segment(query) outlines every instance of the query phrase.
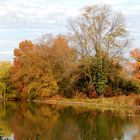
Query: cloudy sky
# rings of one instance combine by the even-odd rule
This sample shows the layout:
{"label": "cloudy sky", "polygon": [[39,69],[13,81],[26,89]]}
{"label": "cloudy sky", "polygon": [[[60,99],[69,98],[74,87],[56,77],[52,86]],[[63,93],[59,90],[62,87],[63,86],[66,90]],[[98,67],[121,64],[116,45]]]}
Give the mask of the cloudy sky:
{"label": "cloudy sky", "polygon": [[67,19],[73,17],[77,16],[79,13],[79,9],[87,5],[94,4],[105,4],[109,5],[115,10],[120,11],[125,15],[127,27],[130,33],[133,38],[133,44],[134,48],[139,47],[140,41],[139,42],[140,36],[140,0],[0,0],[0,60],[12,60],[13,58],[13,49],[17,47],[19,42],[26,39],[35,40],[41,36],[43,34],[50,33],[55,34],[59,34],[67,32]]}

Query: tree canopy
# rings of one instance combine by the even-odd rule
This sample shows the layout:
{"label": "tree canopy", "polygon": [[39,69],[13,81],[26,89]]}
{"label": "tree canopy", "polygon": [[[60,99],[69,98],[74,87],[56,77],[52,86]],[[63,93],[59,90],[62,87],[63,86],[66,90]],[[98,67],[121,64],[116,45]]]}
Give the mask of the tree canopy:
{"label": "tree canopy", "polygon": [[[6,79],[5,86],[11,89],[16,91],[16,96],[20,98],[39,98],[44,97],[48,98],[58,94],[67,97],[72,97],[79,96],[93,98],[97,97],[102,95],[107,97],[114,96],[122,94],[128,94],[131,92],[139,93],[139,85],[140,75],[139,70],[140,64],[140,53],[139,49],[136,49],[131,52],[131,57],[133,57],[135,61],[133,64],[131,62],[132,74],[128,73],[125,66],[123,66],[124,54],[125,50],[129,49],[130,43],[130,39],[128,31],[125,25],[124,17],[120,12],[116,12],[112,10],[109,6],[103,5],[91,5],[83,8],[79,16],[68,21],[69,29],[68,34],[55,36],[50,35],[42,36],[37,43],[28,40],[22,41],[19,45],[19,47],[14,49],[14,61],[12,66],[8,63],[0,63],[0,73],[2,85],[3,85],[3,79]],[[5,91],[1,90],[3,94]]]}

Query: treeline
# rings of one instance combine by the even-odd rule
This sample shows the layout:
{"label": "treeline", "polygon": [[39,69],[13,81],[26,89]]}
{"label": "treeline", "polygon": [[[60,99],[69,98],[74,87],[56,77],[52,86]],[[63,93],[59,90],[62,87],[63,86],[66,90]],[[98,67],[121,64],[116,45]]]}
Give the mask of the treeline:
{"label": "treeline", "polygon": [[67,97],[84,97],[95,98],[99,96],[111,97],[122,94],[139,93],[140,91],[140,81],[139,83],[140,75],[140,50],[136,49],[130,53],[130,57],[134,59],[136,62],[126,61],[125,56],[130,46],[130,38],[124,23],[124,17],[119,13],[113,12],[110,7],[103,5],[95,5],[83,8],[79,17],[69,20],[69,33],[66,35],[53,36],[49,35],[43,36],[37,43],[27,40],[23,41],[19,44],[19,48],[14,49],[14,61],[12,65],[8,64],[7,70],[3,70],[4,65],[8,63],[0,63],[0,72],[2,72],[1,77],[0,91],[2,96],[8,95],[7,96],[23,98],[32,98],[51,97],[55,95],[59,95]]}

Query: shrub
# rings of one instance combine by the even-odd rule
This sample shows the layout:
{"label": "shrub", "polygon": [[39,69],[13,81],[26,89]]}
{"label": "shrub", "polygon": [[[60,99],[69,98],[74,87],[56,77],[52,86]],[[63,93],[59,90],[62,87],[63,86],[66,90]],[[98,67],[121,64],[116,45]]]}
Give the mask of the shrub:
{"label": "shrub", "polygon": [[75,98],[81,99],[79,98],[83,99],[87,98],[87,95],[85,93],[81,92],[79,93],[78,91],[75,96]]}
{"label": "shrub", "polygon": [[114,96],[114,92],[112,91],[112,87],[108,86],[106,89],[106,91],[104,95],[106,97],[113,97]]}

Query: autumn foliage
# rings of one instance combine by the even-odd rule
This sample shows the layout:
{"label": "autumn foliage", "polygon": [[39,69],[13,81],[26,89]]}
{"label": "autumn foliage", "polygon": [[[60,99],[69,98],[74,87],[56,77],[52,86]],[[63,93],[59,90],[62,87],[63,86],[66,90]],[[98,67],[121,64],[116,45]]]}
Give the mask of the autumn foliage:
{"label": "autumn foliage", "polygon": [[12,90],[16,91],[15,96],[19,98],[46,98],[51,97],[55,95],[60,95],[66,97],[96,98],[100,96],[110,97],[125,94],[127,95],[131,93],[139,93],[140,89],[139,83],[140,77],[140,50],[136,49],[131,52],[131,55],[134,59],[134,63],[130,62],[132,67],[131,68],[132,73],[128,72],[128,71],[123,54],[125,49],[129,47],[129,38],[127,29],[125,27],[124,20],[123,16],[119,13],[113,12],[111,8],[105,5],[101,6],[97,5],[87,6],[81,11],[81,15],[75,19],[69,21],[70,31],[67,35],[60,35],[56,36],[48,35],[42,37],[38,42],[34,43],[32,41],[28,40],[23,41],[20,43],[18,48],[14,49],[14,61],[9,71],[8,81],[7,84]]}
{"label": "autumn foliage", "polygon": [[133,70],[132,75],[133,73],[133,78],[137,80],[140,80],[140,49],[133,49],[135,50],[131,51],[131,56],[135,61],[136,62],[132,63]]}

